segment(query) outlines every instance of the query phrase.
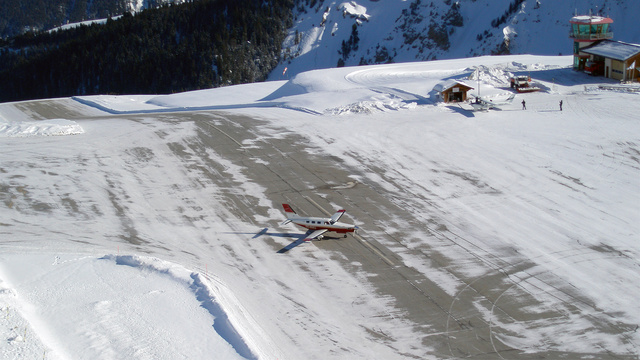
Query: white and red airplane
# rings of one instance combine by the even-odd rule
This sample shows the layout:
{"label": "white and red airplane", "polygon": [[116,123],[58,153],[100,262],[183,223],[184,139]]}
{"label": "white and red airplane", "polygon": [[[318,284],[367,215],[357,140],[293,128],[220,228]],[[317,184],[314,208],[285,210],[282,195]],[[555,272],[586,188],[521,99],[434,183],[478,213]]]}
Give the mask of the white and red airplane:
{"label": "white and red airplane", "polygon": [[317,238],[321,240],[325,232],[344,233],[345,238],[347,233],[356,231],[359,228],[355,225],[338,222],[338,221],[345,212],[345,209],[338,210],[334,215],[329,218],[313,217],[306,217],[300,216],[287,204],[282,204],[287,217],[287,220],[283,222],[283,225],[287,224],[291,222],[308,230],[303,241],[310,241]]}

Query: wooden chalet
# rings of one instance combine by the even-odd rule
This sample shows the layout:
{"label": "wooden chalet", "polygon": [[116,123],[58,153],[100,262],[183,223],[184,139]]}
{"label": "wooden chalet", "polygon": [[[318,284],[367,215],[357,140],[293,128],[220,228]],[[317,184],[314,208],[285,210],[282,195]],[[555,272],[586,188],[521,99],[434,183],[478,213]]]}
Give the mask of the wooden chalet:
{"label": "wooden chalet", "polygon": [[467,100],[467,95],[468,91],[474,89],[461,81],[451,79],[441,83],[437,84],[434,88],[438,95],[445,103],[458,102],[463,102]]}

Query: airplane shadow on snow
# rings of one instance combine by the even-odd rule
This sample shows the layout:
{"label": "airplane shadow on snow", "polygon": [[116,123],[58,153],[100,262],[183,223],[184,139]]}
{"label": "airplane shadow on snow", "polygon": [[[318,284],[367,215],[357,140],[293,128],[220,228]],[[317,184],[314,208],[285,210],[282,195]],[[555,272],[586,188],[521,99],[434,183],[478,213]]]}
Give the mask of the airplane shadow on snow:
{"label": "airplane shadow on snow", "polygon": [[[253,234],[252,239],[258,238],[264,235],[273,237],[288,238],[294,238],[295,240],[289,244],[277,251],[277,253],[283,254],[300,245],[306,242],[304,240],[308,234],[306,233],[287,233],[269,232],[268,228],[264,228],[256,234],[251,233],[234,233],[237,234],[246,234],[248,235]],[[329,240],[334,239],[340,239],[337,237],[333,237],[324,235],[324,238]],[[312,241],[317,241],[316,239]]]}

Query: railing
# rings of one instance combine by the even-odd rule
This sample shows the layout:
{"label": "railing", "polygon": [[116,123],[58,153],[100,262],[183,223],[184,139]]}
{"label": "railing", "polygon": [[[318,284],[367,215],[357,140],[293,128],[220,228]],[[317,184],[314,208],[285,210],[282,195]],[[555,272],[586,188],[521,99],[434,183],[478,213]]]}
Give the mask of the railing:
{"label": "railing", "polygon": [[613,38],[613,32],[600,33],[582,34],[575,34],[574,32],[570,32],[568,37],[578,40],[598,40],[609,39]]}

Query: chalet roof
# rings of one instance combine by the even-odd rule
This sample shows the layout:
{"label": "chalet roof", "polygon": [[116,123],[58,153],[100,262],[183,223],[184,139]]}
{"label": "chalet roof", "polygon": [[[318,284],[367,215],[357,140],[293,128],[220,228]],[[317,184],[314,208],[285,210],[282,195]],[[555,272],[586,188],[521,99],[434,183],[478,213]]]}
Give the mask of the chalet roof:
{"label": "chalet roof", "polygon": [[440,92],[444,92],[456,86],[459,86],[465,88],[469,90],[474,88],[458,80],[453,79],[449,79],[434,86],[434,90]]}
{"label": "chalet roof", "polygon": [[604,40],[580,50],[583,52],[588,54],[601,56],[621,61],[624,61],[640,53],[640,45],[621,42],[619,41]]}

